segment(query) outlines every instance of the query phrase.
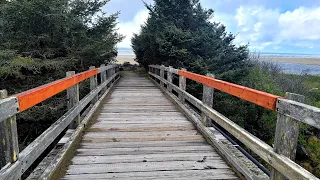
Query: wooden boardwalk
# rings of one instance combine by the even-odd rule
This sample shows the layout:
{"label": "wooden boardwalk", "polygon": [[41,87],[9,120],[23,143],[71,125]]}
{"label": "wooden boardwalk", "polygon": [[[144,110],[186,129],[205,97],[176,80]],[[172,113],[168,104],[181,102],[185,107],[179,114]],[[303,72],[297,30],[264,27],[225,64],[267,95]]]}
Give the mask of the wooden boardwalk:
{"label": "wooden boardwalk", "polygon": [[86,130],[79,147],[69,166],[63,179],[72,179],[76,180],[85,179],[183,179],[237,179],[236,175],[226,163],[209,144],[207,144],[201,134],[199,134],[193,125],[163,94],[152,82],[145,78],[132,73],[127,73],[116,86],[113,92],[102,108],[92,126]]}

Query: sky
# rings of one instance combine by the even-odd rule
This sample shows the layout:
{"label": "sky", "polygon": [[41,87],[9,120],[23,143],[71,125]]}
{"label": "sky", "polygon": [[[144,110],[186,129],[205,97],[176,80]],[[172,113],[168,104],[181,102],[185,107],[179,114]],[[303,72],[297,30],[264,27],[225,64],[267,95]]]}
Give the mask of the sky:
{"label": "sky", "polygon": [[[202,6],[207,9],[214,9],[214,17],[209,21],[218,22],[225,24],[227,31],[237,36],[233,43],[237,45],[249,44],[249,48],[251,52],[286,53],[320,54],[320,0],[200,0]],[[120,33],[127,36],[122,42],[118,44],[118,48],[131,48],[130,39],[134,33],[139,33],[140,27],[148,17],[148,10],[145,8],[142,0],[112,0],[102,9],[108,14],[120,11],[118,28]],[[144,0],[147,4],[152,4],[154,0]]]}

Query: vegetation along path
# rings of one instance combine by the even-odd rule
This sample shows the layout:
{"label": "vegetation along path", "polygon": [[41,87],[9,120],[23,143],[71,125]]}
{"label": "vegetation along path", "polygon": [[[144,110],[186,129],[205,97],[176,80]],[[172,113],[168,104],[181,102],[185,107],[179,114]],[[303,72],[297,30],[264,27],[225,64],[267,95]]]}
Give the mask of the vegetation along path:
{"label": "vegetation along path", "polygon": [[132,73],[126,73],[115,89],[107,102],[102,105],[102,109],[97,117],[96,121],[87,131],[84,135],[80,145],[67,170],[64,179],[97,179],[101,178],[106,179],[149,179],[153,178],[162,179],[202,179],[210,177],[210,179],[237,179],[236,175],[226,163],[204,139],[197,131],[193,125],[164,95],[154,84],[147,79]]}

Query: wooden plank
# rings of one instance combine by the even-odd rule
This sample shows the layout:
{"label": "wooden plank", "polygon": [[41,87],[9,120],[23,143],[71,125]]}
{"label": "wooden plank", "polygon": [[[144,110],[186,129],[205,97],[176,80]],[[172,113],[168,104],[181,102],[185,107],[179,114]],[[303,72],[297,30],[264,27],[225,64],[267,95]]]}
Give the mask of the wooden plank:
{"label": "wooden plank", "polygon": [[146,141],[169,141],[186,140],[184,141],[191,140],[203,140],[203,137],[200,135],[189,135],[187,136],[156,136],[142,137],[144,136],[138,137],[124,137],[118,138],[120,137],[114,138],[85,138],[84,137],[83,142],[129,142],[136,141],[134,142]]}
{"label": "wooden plank", "polygon": [[238,179],[231,170],[227,169],[209,169],[207,170],[196,170],[166,171],[144,172],[139,172],[117,173],[111,173],[89,174],[84,174],[86,173],[75,175],[67,175],[63,178],[66,180],[91,179],[115,179],[119,180],[126,179],[140,180],[147,179],[167,179],[190,179],[195,180],[199,179],[203,180],[220,179]]}
{"label": "wooden plank", "polygon": [[159,162],[180,161],[187,161],[200,162],[205,161],[209,162],[216,161],[222,162],[223,160],[218,154],[210,152],[201,152],[175,153],[173,154],[169,152],[170,153],[154,154],[138,154],[133,156],[132,154],[127,155],[105,156],[96,156],[92,155],[86,156],[75,156],[72,160],[72,164],[76,165],[87,164],[105,164],[126,163],[150,162]]}
{"label": "wooden plank", "polygon": [[185,131],[164,131],[146,132],[132,132],[122,133],[110,131],[108,132],[87,132],[84,136],[84,138],[89,137],[87,138],[94,137],[107,138],[120,137],[138,137],[145,136],[143,137],[154,136],[175,136],[194,135],[198,135],[199,133],[195,130],[189,130]]}
{"label": "wooden plank", "polygon": [[317,128],[320,129],[320,108],[315,107],[291,100],[285,99],[278,99],[277,106],[277,112],[289,117]]}
{"label": "wooden plank", "polygon": [[84,149],[88,147],[89,148],[93,147],[94,148],[99,149],[99,148],[103,149],[110,148],[117,148],[124,147],[122,148],[133,147],[159,147],[157,146],[165,147],[184,146],[194,146],[207,144],[205,140],[203,138],[202,140],[198,140],[182,141],[163,141],[143,142],[115,142],[95,143],[84,143],[86,142],[81,143],[80,147]]}
{"label": "wooden plank", "polygon": [[142,127],[138,126],[134,127],[127,127],[127,128],[122,126],[114,127],[100,127],[98,128],[92,127],[86,132],[107,132],[111,131],[116,132],[142,132],[167,131],[180,131],[193,130],[195,129],[194,126],[190,125],[188,126],[168,126],[156,127],[152,126]]}
{"label": "wooden plank", "polygon": [[135,154],[154,154],[167,153],[172,152],[170,153],[183,152],[212,152],[213,148],[207,144],[201,144],[203,145],[193,146],[183,146],[167,147],[158,146],[152,147],[130,147],[124,148],[126,147],[112,148],[103,149],[101,148],[87,147],[83,149],[81,148],[76,151],[80,154],[77,155],[107,155],[105,156],[123,154],[123,153],[127,154],[127,153],[132,155]]}
{"label": "wooden plank", "polygon": [[132,172],[138,172],[159,171],[163,171],[186,170],[195,170],[218,169],[224,169],[229,168],[225,163],[205,162],[191,162],[172,161],[168,162],[150,162],[130,163],[108,164],[100,164],[78,165],[70,165],[68,171],[67,169],[67,174],[82,174],[86,172],[88,172],[92,174],[99,173],[109,173]]}

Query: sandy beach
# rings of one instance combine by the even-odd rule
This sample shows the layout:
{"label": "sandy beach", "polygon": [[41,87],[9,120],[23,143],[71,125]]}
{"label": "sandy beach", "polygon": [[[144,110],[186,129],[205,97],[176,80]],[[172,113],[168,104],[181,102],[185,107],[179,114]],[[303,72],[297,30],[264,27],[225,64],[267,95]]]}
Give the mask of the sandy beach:
{"label": "sandy beach", "polygon": [[320,58],[313,58],[297,57],[261,57],[261,60],[265,60],[273,62],[288,63],[298,64],[311,65],[319,65],[320,67]]}
{"label": "sandy beach", "polygon": [[135,56],[136,55],[118,55],[116,59],[117,59],[117,63],[122,64],[125,62],[129,62],[131,64],[138,64],[135,60],[134,62]]}
{"label": "sandy beach", "polygon": [[[320,66],[320,58],[314,58],[296,57],[260,57],[262,61],[263,60],[274,62],[287,63],[299,64],[310,65],[316,65]],[[130,64],[138,64],[135,60],[134,62],[135,55],[118,55],[116,59],[117,59],[117,63],[122,64],[125,62],[130,62]]]}

